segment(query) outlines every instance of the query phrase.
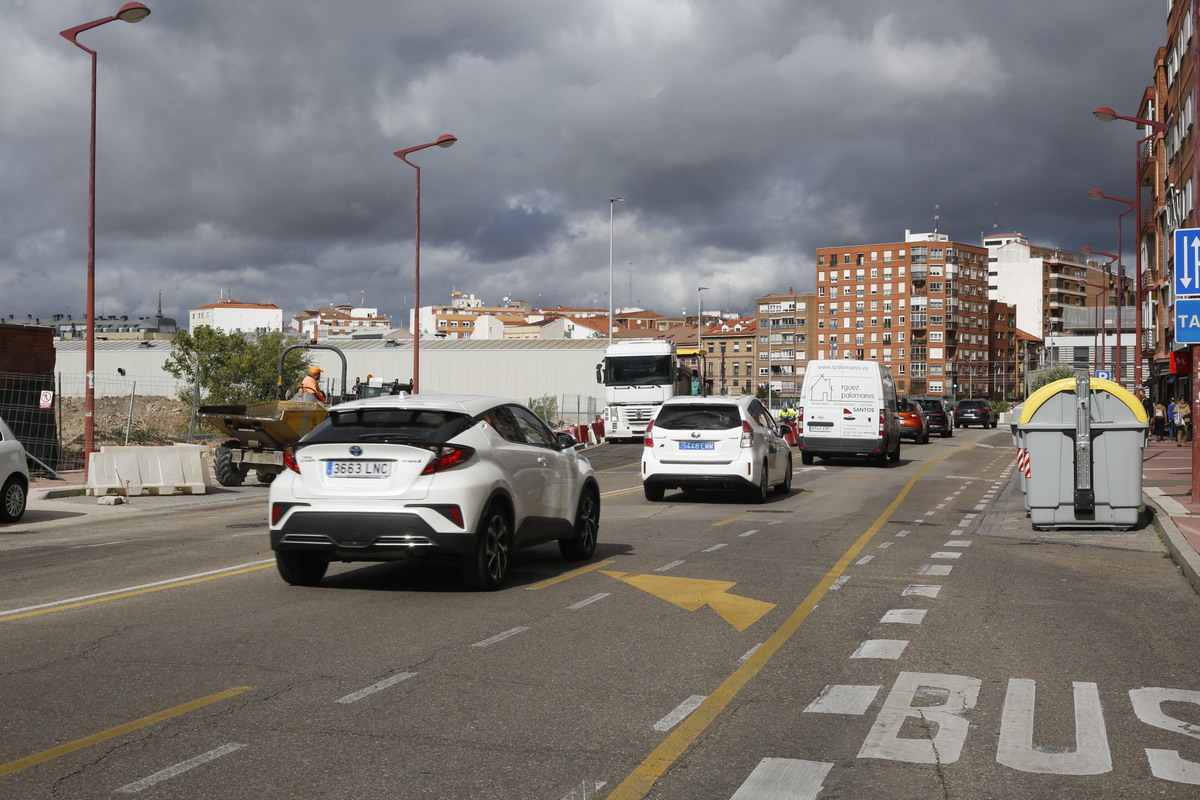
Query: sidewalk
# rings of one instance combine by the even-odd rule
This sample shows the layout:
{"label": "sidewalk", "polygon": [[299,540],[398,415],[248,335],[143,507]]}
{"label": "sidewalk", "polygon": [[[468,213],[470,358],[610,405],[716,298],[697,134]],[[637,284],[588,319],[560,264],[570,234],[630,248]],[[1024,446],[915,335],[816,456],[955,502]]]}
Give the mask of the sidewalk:
{"label": "sidewalk", "polygon": [[1157,528],[1173,559],[1179,566],[1195,590],[1200,592],[1200,503],[1194,501],[1191,495],[1192,471],[1192,444],[1180,448],[1170,441],[1156,442],[1152,436],[1143,453],[1143,498],[1149,511],[1153,512],[1152,525]]}

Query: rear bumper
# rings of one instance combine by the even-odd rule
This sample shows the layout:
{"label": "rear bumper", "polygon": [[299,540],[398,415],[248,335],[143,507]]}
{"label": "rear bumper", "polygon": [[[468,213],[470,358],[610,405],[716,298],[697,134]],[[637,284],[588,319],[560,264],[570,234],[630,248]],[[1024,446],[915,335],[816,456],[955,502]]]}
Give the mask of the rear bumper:
{"label": "rear bumper", "polygon": [[707,475],[693,474],[680,474],[660,473],[646,476],[643,481],[644,485],[652,487],[661,487],[665,489],[709,489],[740,490],[755,486],[755,481],[742,475],[722,474],[711,474]]}
{"label": "rear bumper", "polygon": [[385,561],[438,554],[459,556],[472,553],[475,543],[474,532],[466,531],[449,533],[437,531],[418,514],[382,512],[374,513],[332,512],[293,510],[283,519],[281,524],[269,531],[272,550],[298,550],[327,553],[333,560],[356,561]]}
{"label": "rear bumper", "polygon": [[885,451],[886,440],[881,437],[869,439],[849,439],[799,436],[797,447],[800,451],[817,456],[833,455],[832,456],[876,455]]}

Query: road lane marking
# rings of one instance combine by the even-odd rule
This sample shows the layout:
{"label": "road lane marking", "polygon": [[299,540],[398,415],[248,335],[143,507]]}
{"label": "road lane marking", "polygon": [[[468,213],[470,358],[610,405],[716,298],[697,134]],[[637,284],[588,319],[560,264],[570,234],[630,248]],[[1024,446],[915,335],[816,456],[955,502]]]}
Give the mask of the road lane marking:
{"label": "road lane marking", "polygon": [[163,721],[222,701],[252,690],[253,687],[240,686],[232,688],[146,716],[86,737],[81,738],[0,766],[0,777],[5,776],[100,743]]}
{"label": "road lane marking", "polygon": [[859,554],[884,526],[924,475],[944,458],[962,451],[954,450],[936,457],[918,471],[905,485],[872,524],[843,554],[792,613],[756,652],[723,681],[704,703],[665,738],[608,796],[608,800],[642,800],[653,786],[725,709],[747,683],[758,674],[794,635],[826,594]]}
{"label": "road lane marking", "polygon": [[471,647],[486,647],[529,630],[529,626],[518,626],[484,640],[472,644]]}
{"label": "road lane marking", "polygon": [[939,551],[931,554],[930,558],[946,560],[955,560],[960,558],[963,554],[959,552]]}
{"label": "road lane marking", "polygon": [[861,716],[869,709],[882,687],[878,685],[827,685],[817,697],[805,708],[803,712]]}
{"label": "road lane marking", "polygon": [[712,523],[712,527],[722,526],[737,521],[744,519],[749,515],[747,514],[743,514],[718,522]]}
{"label": "road lane marking", "polygon": [[604,574],[662,599],[685,610],[694,611],[707,606],[740,631],[744,631],[777,606],[773,604],[730,593],[736,582],[623,573],[605,571]]}
{"label": "road lane marking", "polygon": [[874,555],[868,555],[863,557],[854,565],[859,566],[866,565],[870,563],[874,560]]}
{"label": "road lane marking", "polygon": [[763,758],[730,800],[816,800],[823,787],[823,783],[834,763],[777,758]]}
{"label": "road lane marking", "polygon": [[635,487],[626,489],[609,491],[601,493],[601,497],[607,497],[642,491],[643,487],[640,485]]}
{"label": "road lane marking", "polygon": [[609,592],[604,592],[592,596],[586,599],[573,604],[566,607],[570,610],[577,610],[591,604],[610,596]]}
{"label": "road lane marking", "polygon": [[851,577],[850,575],[843,575],[836,579],[830,587],[830,591],[839,589],[846,584],[845,583],[849,581]]}
{"label": "road lane marking", "polygon": [[938,565],[926,564],[918,569],[917,574],[921,575],[940,576],[946,576],[950,574],[952,570],[952,565]]}
{"label": "road lane marking", "polygon": [[909,643],[905,640],[877,639],[862,642],[858,648],[849,658],[856,659],[880,659],[895,660],[900,658]]}
{"label": "road lane marking", "polygon": [[668,571],[686,562],[683,560],[675,560],[659,567],[654,570],[656,572],[663,572]]}
{"label": "road lane marking", "polygon": [[921,609],[893,609],[885,613],[879,622],[883,623],[916,624],[921,624],[928,611]]}
{"label": "road lane marking", "polygon": [[667,732],[676,726],[701,705],[707,697],[703,695],[693,695],[681,703],[671,712],[653,725],[654,729],[661,732]]}
{"label": "road lane marking", "polygon": [[175,588],[256,571],[270,567],[276,563],[272,560],[255,562],[217,570],[135,586],[6,611],[0,612],[0,622],[8,621],[63,610],[67,610],[167,589]]}
{"label": "road lane marking", "polygon": [[752,529],[742,533],[738,536],[744,538],[754,535],[760,531],[757,529]]}
{"label": "road lane marking", "polygon": [[375,693],[416,676],[417,673],[408,672],[398,673],[398,674],[365,688],[334,701],[341,704],[350,704],[362,699]]}
{"label": "road lane marking", "polygon": [[117,789],[114,793],[132,794],[184,773],[198,766],[248,746],[240,743],[229,743],[155,773],[140,780],[126,785]]}
{"label": "road lane marking", "polygon": [[902,592],[902,596],[921,596],[933,598],[937,598],[942,587],[939,585],[908,585]]}
{"label": "road lane marking", "polygon": [[708,553],[713,552],[719,549],[723,548],[728,545],[724,543],[720,543],[704,549],[700,552]]}
{"label": "road lane marking", "polygon": [[968,548],[971,544],[971,540],[949,540],[942,545],[945,547]]}
{"label": "road lane marking", "polygon": [[595,793],[608,784],[606,781],[597,781],[585,779],[560,800],[592,800],[599,796]]}
{"label": "road lane marking", "polygon": [[604,566],[610,565],[615,562],[610,560],[606,560],[590,564],[586,566],[540,582],[527,587],[528,590],[537,590],[551,586],[598,569]]}

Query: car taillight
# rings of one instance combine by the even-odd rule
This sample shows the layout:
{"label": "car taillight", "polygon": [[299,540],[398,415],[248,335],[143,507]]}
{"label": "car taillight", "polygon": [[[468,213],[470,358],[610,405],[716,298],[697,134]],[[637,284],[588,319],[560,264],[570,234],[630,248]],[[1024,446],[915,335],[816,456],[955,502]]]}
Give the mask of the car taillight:
{"label": "car taillight", "polygon": [[475,452],[474,448],[463,446],[442,444],[444,445],[431,445],[427,448],[433,453],[434,457],[422,470],[421,475],[430,475],[456,467],[467,461]]}
{"label": "car taillight", "polygon": [[801,428],[803,427],[804,419],[804,411],[803,407],[798,407],[797,410],[796,424]]}
{"label": "car taillight", "polygon": [[878,432],[880,437],[885,436],[886,432],[886,419],[885,412],[881,410],[879,417],[879,427]]}
{"label": "car taillight", "polygon": [[743,448],[749,448],[753,446],[753,431],[748,422],[743,421],[742,426],[742,432],[740,442],[740,446]]}
{"label": "car taillight", "polygon": [[296,459],[296,444],[286,444],[283,449],[283,463],[286,469],[290,469],[298,474],[301,472]]}
{"label": "car taillight", "polygon": [[644,433],[644,447],[653,447],[652,433],[653,421],[647,423]]}

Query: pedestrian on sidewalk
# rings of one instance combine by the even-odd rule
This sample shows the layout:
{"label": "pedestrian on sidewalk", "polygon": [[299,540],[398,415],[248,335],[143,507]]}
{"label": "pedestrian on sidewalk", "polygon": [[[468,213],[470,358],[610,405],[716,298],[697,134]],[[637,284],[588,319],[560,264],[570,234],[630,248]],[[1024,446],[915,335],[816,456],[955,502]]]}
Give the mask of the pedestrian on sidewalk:
{"label": "pedestrian on sidewalk", "polygon": [[1175,398],[1171,398],[1167,408],[1167,421],[1170,441],[1175,441],[1177,436],[1177,422],[1178,416],[1176,410],[1176,402]]}
{"label": "pedestrian on sidewalk", "polygon": [[1152,430],[1153,435],[1156,436],[1159,443],[1163,442],[1165,433],[1167,414],[1167,410],[1160,400],[1153,405],[1152,414],[1152,421],[1153,425]]}
{"label": "pedestrian on sidewalk", "polygon": [[1191,414],[1190,407],[1185,398],[1180,397],[1175,404],[1176,430],[1176,440],[1177,446],[1183,446],[1189,439],[1189,433]]}

